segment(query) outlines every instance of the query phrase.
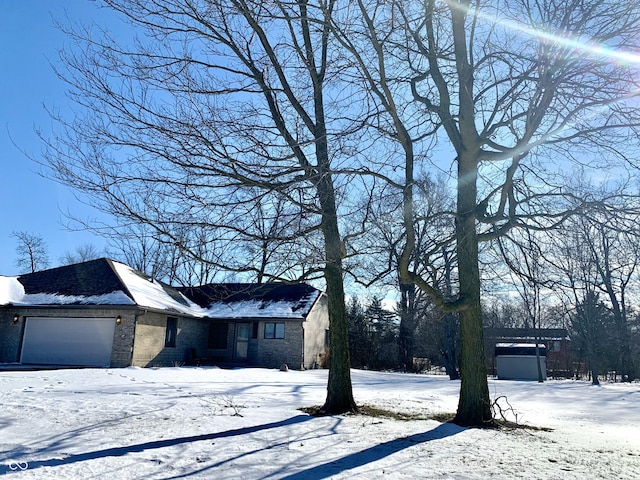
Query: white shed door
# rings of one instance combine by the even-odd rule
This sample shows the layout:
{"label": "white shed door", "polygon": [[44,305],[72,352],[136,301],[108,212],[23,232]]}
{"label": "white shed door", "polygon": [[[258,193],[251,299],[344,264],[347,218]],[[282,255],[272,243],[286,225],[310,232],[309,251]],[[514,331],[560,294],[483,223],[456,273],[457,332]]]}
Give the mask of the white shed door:
{"label": "white shed door", "polygon": [[26,320],[21,359],[22,363],[30,364],[88,366],[108,367],[110,363],[115,325],[115,320],[111,318],[65,318],[43,317],[28,317]]}

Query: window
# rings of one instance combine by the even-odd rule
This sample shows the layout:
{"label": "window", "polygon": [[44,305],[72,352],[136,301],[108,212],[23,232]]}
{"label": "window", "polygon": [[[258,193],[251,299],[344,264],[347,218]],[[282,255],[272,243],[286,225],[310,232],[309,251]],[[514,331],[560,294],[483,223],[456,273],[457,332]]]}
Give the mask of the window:
{"label": "window", "polygon": [[285,339],[285,323],[266,322],[265,324],[265,328],[264,339]]}
{"label": "window", "polygon": [[252,331],[251,338],[253,339],[257,339],[258,337],[258,332],[259,322],[253,322],[252,325]]}
{"label": "window", "polygon": [[227,349],[228,323],[210,322],[209,326],[208,349]]}
{"label": "window", "polygon": [[548,342],[548,351],[553,352],[559,352],[560,350],[560,341],[553,340]]}
{"label": "window", "polygon": [[165,347],[172,348],[176,347],[177,327],[177,318],[173,317],[167,317],[165,339]]}
{"label": "window", "polygon": [[325,330],[324,344],[325,348],[329,348],[330,344],[330,330],[328,329]]}

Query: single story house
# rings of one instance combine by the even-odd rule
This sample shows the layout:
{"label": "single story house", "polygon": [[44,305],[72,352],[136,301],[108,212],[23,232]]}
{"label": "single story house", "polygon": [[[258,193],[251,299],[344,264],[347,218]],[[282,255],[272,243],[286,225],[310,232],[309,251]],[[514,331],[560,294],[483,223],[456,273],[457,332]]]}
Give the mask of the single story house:
{"label": "single story house", "polygon": [[320,364],[327,349],[329,321],[326,295],[310,285],[277,283],[257,284],[215,284],[186,288],[174,288],[118,262],[104,258],[13,277],[0,276],[0,363],[11,364],[111,367],[140,366],[168,366],[186,364],[244,365],[277,368],[284,363],[293,369],[314,368]]}

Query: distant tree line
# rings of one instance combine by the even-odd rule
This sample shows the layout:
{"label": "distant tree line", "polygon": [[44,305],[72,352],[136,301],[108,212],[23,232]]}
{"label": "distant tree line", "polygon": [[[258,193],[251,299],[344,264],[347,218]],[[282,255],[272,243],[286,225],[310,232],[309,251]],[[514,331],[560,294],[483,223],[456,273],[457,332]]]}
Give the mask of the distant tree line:
{"label": "distant tree line", "polygon": [[[483,304],[483,323],[485,327],[515,329],[529,332],[531,342],[535,337],[536,329],[566,329],[570,347],[570,356],[566,364],[554,366],[554,374],[574,378],[589,379],[596,385],[600,380],[627,381],[638,380],[634,374],[640,355],[640,310],[636,307],[629,314],[628,342],[632,366],[622,364],[618,327],[614,310],[596,294],[591,294],[578,304],[568,305],[546,303],[541,309],[539,324],[532,323],[527,305],[518,298],[497,299]],[[400,334],[400,306],[392,303],[384,308],[380,297],[367,298],[351,297],[348,302],[349,345],[351,364],[354,368],[414,372],[439,371],[454,379],[459,377],[460,345],[458,320],[455,315],[444,314],[428,302],[421,303],[416,311],[413,329],[410,333],[414,345],[411,365],[406,363],[402,353],[402,342]]]}

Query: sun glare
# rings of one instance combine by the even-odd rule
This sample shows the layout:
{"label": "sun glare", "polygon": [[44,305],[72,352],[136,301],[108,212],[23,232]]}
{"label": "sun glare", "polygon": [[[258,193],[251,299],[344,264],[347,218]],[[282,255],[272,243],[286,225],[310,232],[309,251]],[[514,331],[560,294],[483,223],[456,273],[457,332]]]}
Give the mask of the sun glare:
{"label": "sun glare", "polygon": [[[584,37],[576,38],[561,34],[556,33],[550,30],[545,30],[531,27],[515,21],[496,15],[490,14],[478,9],[475,13],[479,18],[490,21],[493,24],[499,24],[512,30],[517,31],[529,36],[538,38],[548,42],[558,44],[581,51],[594,57],[599,57],[611,61],[621,62],[627,64],[640,64],[640,54],[624,51],[615,50],[600,43]],[[468,11],[469,9],[451,0],[445,0],[445,2],[451,9],[463,9]]]}

